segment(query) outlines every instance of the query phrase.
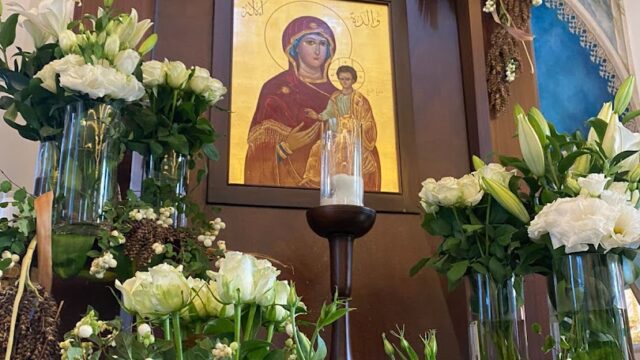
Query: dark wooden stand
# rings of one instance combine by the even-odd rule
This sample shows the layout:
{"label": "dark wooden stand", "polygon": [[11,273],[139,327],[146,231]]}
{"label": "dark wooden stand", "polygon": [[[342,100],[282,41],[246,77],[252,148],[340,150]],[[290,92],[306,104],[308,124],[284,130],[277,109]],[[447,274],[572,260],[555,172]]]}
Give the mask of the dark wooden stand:
{"label": "dark wooden stand", "polygon": [[[351,295],[352,273],[352,262],[353,244],[356,239],[368,233],[375,223],[376,214],[375,210],[361,206],[347,205],[326,205],[313,208],[307,211],[307,221],[312,230],[318,235],[328,239],[330,248],[331,274],[331,288],[332,293],[337,289],[340,299],[348,299]],[[352,360],[350,340],[349,321],[348,312],[344,317],[334,323],[332,327],[332,337],[330,355],[331,360]]]}

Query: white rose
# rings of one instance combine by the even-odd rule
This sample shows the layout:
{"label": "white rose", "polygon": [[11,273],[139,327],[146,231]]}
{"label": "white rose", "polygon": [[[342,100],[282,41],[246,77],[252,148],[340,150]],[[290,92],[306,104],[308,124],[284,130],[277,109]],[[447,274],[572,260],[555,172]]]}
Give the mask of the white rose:
{"label": "white rose", "polygon": [[191,289],[191,297],[193,300],[187,310],[183,313],[183,317],[197,316],[198,318],[205,319],[218,316],[223,306],[215,298],[217,295],[215,282],[211,281],[207,282],[203,280],[189,277],[187,280]]}
{"label": "white rose", "polygon": [[209,78],[206,85],[206,88],[203,95],[208,102],[212,105],[216,103],[221,100],[224,94],[226,94],[227,90],[223,83],[217,79],[213,78]]}
{"label": "white rose", "polygon": [[258,260],[253,256],[237,252],[227,252],[224,259],[219,260],[219,270],[217,273],[209,272],[209,275],[215,280],[220,300],[224,303],[228,304],[251,303],[256,303],[256,298],[260,299],[270,291],[274,284],[280,272],[275,268],[266,260]]}
{"label": "white rose", "polygon": [[602,242],[605,237],[610,235],[614,230],[615,223],[618,216],[616,208],[597,198],[587,197],[578,197],[576,198],[561,198],[545,206],[531,222],[528,231],[530,238],[537,240],[544,234],[549,233],[554,250],[565,245],[565,253],[586,251],[591,244],[597,248]]}
{"label": "white rose", "polygon": [[143,81],[144,85],[152,87],[162,85],[166,82],[166,75],[165,68],[162,62],[153,60],[142,63]]}
{"label": "white rose", "polygon": [[595,197],[600,196],[606,185],[608,181],[604,174],[590,174],[586,177],[582,178],[578,178],[578,183],[581,188],[581,195],[591,196]]}
{"label": "white rose", "polygon": [[433,195],[438,205],[448,207],[456,205],[460,199],[461,195],[460,190],[458,186],[458,180],[452,177],[444,177],[435,184],[433,191]]}
{"label": "white rose", "polygon": [[160,264],[150,269],[149,272],[137,272],[135,277],[128,279],[122,284],[118,281],[116,281],[115,287],[122,293],[124,307],[129,311],[133,312],[142,316],[151,318],[160,317],[180,310],[186,306],[191,301],[191,291],[188,283],[179,269],[173,267],[167,264]]}
{"label": "white rose", "polygon": [[434,178],[429,178],[422,182],[422,189],[419,195],[421,200],[420,202],[426,213],[431,214],[435,214],[439,209],[434,193],[435,186],[437,182]]}
{"label": "white rose", "polygon": [[491,163],[484,166],[474,173],[478,176],[492,180],[508,188],[509,188],[509,182],[511,178],[516,172],[515,170],[507,171],[506,168],[499,164],[495,163]]}
{"label": "white rose", "polygon": [[56,83],[56,76],[72,69],[77,68],[85,64],[84,60],[80,55],[70,54],[61,59],[53,61],[43,67],[39,72],[34,75],[34,78],[39,78],[42,82],[41,86],[53,93],[57,92]]}
{"label": "white rose", "polygon": [[77,45],[76,34],[70,30],[65,30],[59,34],[58,38],[59,44],[63,52],[67,54],[71,53]]}
{"label": "white rose", "polygon": [[631,192],[628,190],[629,184],[625,182],[613,182],[608,188],[601,193],[600,198],[607,202],[609,204],[614,206],[624,204],[631,200]]}
{"label": "white rose", "polygon": [[140,61],[140,57],[139,53],[130,49],[126,49],[128,50],[121,51],[117,54],[114,60],[114,64],[119,71],[127,75],[131,75],[134,71]]}
{"label": "white rose", "polygon": [[191,291],[188,282],[180,270],[170,265],[162,263],[148,270],[151,277],[153,287],[156,312],[163,314],[168,314],[180,310],[188,304],[191,300]]}
{"label": "white rose", "polygon": [[276,281],[271,291],[257,303],[263,307],[267,308],[265,318],[272,322],[280,322],[284,320],[289,316],[288,311],[284,309],[282,305],[287,305],[287,299],[290,292],[290,287],[287,281]]}
{"label": "white rose", "polygon": [[178,61],[169,61],[165,60],[164,65],[165,73],[166,71],[167,82],[169,86],[175,89],[180,89],[184,86],[190,75],[190,72],[182,62]]}
{"label": "white rose", "polygon": [[189,86],[192,91],[197,94],[201,94],[205,92],[208,88],[208,84],[210,79],[210,73],[207,69],[195,66],[194,73],[189,82]]}
{"label": "white rose", "polygon": [[458,180],[457,184],[460,190],[461,194],[461,204],[468,207],[473,206],[480,202],[484,194],[477,177],[467,174]]}
{"label": "white rose", "polygon": [[635,249],[640,245],[640,211],[629,205],[616,206],[616,218],[614,226],[610,234],[602,239],[602,247],[607,251],[616,248],[623,248],[623,247]]}

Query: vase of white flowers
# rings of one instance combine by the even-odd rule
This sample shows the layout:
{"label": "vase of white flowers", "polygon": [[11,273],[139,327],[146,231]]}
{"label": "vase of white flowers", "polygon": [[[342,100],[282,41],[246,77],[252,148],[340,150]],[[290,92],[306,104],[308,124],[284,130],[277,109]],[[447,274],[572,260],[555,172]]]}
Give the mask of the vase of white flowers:
{"label": "vase of white flowers", "polygon": [[615,254],[577,253],[560,257],[555,261],[550,290],[550,311],[551,335],[554,340],[554,355],[556,359],[583,358],[597,360],[624,360],[633,359],[633,348],[630,334],[624,289],[624,282],[621,257]]}
{"label": "vase of white flowers", "polygon": [[[602,174],[591,174],[587,177],[578,179],[581,195],[577,197],[559,199],[545,206],[531,223],[528,234],[534,239],[546,238],[553,250],[552,275],[550,279],[549,294],[551,317],[551,331],[556,359],[584,358],[600,360],[633,359],[633,353],[624,294],[625,280],[622,269],[625,259],[640,242],[640,213],[625,194],[628,184],[612,182]],[[624,185],[617,189],[616,183]]]}

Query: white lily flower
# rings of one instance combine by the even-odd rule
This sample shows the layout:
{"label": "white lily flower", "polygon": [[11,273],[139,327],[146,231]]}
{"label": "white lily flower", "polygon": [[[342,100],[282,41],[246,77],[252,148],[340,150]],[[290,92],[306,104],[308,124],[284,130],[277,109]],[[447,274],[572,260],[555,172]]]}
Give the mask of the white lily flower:
{"label": "white lily flower", "polygon": [[22,17],[22,25],[31,36],[36,47],[37,48],[49,42],[57,41],[60,34],[67,30],[67,25],[73,20],[75,0],[32,0],[26,4],[24,0],[18,1],[12,1],[7,4],[10,11],[17,13]]}

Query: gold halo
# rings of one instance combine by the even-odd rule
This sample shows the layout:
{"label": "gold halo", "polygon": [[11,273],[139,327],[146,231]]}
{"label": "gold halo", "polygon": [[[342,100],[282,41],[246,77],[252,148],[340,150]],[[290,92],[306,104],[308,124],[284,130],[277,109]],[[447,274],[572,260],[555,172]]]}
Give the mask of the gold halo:
{"label": "gold halo", "polygon": [[[282,48],[282,34],[288,24],[293,20],[302,16],[315,16],[327,23],[332,30],[336,39],[336,51],[333,58],[351,57],[352,47],[352,37],[348,27],[342,17],[332,9],[318,2],[309,0],[301,0],[284,4],[273,11],[266,22],[264,34],[265,45],[269,54],[276,64],[284,70],[288,69],[289,65],[288,59]],[[276,29],[277,33],[273,34]]]}
{"label": "gold halo", "polygon": [[353,67],[356,71],[357,75],[357,80],[353,87],[355,89],[360,89],[366,81],[366,73],[363,66],[357,61],[351,58],[334,58],[329,67],[329,78],[336,88],[341,89],[341,85],[338,78],[336,73],[337,69],[341,66],[346,65]]}

